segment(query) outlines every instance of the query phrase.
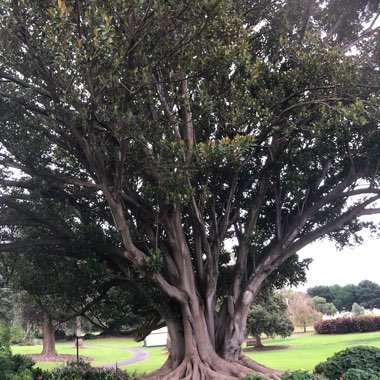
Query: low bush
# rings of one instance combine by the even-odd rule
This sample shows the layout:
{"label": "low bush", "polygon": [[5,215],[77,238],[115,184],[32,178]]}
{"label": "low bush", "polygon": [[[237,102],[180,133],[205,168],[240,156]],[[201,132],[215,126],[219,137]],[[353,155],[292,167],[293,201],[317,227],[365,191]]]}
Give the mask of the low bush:
{"label": "low bush", "polygon": [[244,377],[243,380],[266,380],[266,378],[259,375],[248,375]]}
{"label": "low bush", "polygon": [[43,380],[68,380],[66,379],[75,380],[130,380],[131,378],[126,372],[121,370],[107,369],[95,368],[91,367],[88,363],[81,362],[77,363],[76,362],[72,362],[61,368],[57,368],[49,372],[44,372],[43,376]]}
{"label": "low bush", "polygon": [[350,369],[372,370],[376,373],[380,373],[380,349],[375,347],[365,346],[355,346],[336,353],[324,362],[318,364],[315,368],[316,372],[324,375],[329,379],[336,379],[343,375]]}
{"label": "low bush", "polygon": [[291,373],[286,373],[280,378],[283,380],[319,380],[321,379],[317,376],[310,373],[306,371],[300,370],[298,370]]}
{"label": "low bush", "polygon": [[380,316],[364,316],[360,317],[348,317],[332,319],[318,321],[314,324],[314,328],[317,334],[343,334],[361,332],[367,332],[380,331]]}
{"label": "low bush", "polygon": [[380,375],[375,372],[371,370],[367,370],[355,369],[351,368],[346,372],[344,373],[343,378],[345,380],[380,380]]}
{"label": "low bush", "polygon": [[0,348],[0,368],[1,380],[32,380],[36,379],[38,374],[41,373],[39,369],[34,369],[33,367],[35,363],[34,361],[28,358],[18,355],[12,355],[9,349]]}

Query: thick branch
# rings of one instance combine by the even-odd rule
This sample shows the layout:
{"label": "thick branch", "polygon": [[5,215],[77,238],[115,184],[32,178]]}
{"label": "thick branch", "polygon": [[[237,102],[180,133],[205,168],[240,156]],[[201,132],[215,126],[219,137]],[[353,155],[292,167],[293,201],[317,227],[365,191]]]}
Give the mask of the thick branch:
{"label": "thick branch", "polygon": [[300,41],[304,41],[303,40],[305,37],[306,36],[309,23],[312,13],[313,8],[315,3],[315,0],[309,0],[307,6],[306,12],[304,18],[302,27],[300,33]]}

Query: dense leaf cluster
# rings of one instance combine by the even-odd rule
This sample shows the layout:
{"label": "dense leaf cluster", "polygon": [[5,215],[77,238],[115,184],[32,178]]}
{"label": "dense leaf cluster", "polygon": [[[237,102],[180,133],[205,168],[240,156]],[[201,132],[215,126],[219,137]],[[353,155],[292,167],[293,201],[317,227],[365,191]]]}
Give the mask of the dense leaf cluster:
{"label": "dense leaf cluster", "polygon": [[18,355],[11,355],[10,350],[0,347],[0,372],[2,380],[32,380],[36,379],[38,374],[42,371],[33,367],[35,363],[31,359]]}
{"label": "dense leaf cluster", "polygon": [[247,330],[246,328],[247,335],[251,335],[256,338],[265,333],[268,337],[280,336],[284,338],[291,335],[294,330],[294,327],[288,315],[288,306],[285,299],[279,294],[268,291],[266,292],[261,292],[252,305],[247,319]]}
{"label": "dense leaf cluster", "polygon": [[363,369],[350,368],[349,370],[345,372],[343,376],[342,376],[344,380],[379,380],[380,378],[380,374],[370,369],[362,370]]}
{"label": "dense leaf cluster", "polygon": [[282,376],[281,379],[284,380],[316,380],[320,379],[319,377],[308,372],[303,370],[298,370],[291,373],[287,373]]}
{"label": "dense leaf cluster", "polygon": [[317,372],[322,374],[329,379],[336,379],[345,374],[350,369],[359,369],[365,371],[372,371],[378,375],[380,372],[380,349],[375,347],[365,346],[355,346],[336,353],[325,361],[317,365],[315,369]]}

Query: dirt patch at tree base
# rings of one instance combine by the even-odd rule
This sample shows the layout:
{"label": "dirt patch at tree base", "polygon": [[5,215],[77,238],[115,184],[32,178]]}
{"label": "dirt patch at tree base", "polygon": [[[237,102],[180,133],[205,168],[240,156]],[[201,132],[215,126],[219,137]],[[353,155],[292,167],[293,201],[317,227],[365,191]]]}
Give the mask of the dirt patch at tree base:
{"label": "dirt patch at tree base", "polygon": [[[49,356],[45,355],[37,354],[25,354],[27,355],[22,355],[22,356],[30,358],[34,361],[37,362],[73,362],[77,360],[77,356],[75,355],[62,354]],[[89,362],[94,360],[95,359],[89,357],[83,356],[79,356],[79,360],[82,361]]]}
{"label": "dirt patch at tree base", "polygon": [[255,348],[255,347],[244,348],[243,351],[244,352],[262,352],[269,351],[286,349],[290,347],[289,345],[274,345],[272,346],[267,346],[259,347]]}

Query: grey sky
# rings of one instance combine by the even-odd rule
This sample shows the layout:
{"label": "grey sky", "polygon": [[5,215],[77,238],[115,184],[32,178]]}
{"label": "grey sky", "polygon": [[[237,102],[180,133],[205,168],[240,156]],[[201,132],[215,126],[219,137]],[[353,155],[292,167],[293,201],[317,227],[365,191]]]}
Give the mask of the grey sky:
{"label": "grey sky", "polygon": [[[340,251],[336,249],[334,243],[326,240],[309,245],[299,252],[300,259],[310,257],[314,260],[307,273],[307,282],[303,288],[319,285],[330,285],[337,284],[341,285],[352,284],[356,284],[365,279],[373,281],[380,284],[380,238],[371,238],[368,233],[363,232],[364,244],[352,248],[348,247]],[[370,217],[374,221],[380,222],[380,217]]]}

